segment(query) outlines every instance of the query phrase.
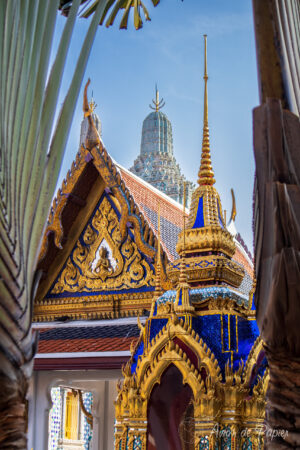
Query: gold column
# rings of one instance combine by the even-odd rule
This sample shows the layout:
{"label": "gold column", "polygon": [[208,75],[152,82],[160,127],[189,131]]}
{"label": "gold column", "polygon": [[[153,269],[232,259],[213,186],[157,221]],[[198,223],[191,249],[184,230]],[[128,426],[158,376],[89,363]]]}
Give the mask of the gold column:
{"label": "gold column", "polygon": [[220,408],[220,401],[217,395],[217,387],[215,383],[211,378],[209,374],[205,381],[205,392],[203,389],[198,399],[197,397],[194,402],[195,426],[195,450],[199,450],[200,443],[205,450],[214,450],[217,441],[218,425],[216,418]]}
{"label": "gold column", "polygon": [[67,392],[66,399],[66,406],[65,425],[64,429],[65,429],[64,435],[65,439],[76,440],[78,439],[78,424],[79,404],[79,400],[77,392]]}

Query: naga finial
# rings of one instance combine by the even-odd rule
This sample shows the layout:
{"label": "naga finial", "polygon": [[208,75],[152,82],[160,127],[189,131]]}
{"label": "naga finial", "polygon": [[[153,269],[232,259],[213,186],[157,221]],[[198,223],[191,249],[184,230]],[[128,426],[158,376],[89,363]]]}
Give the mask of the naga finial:
{"label": "naga finial", "polygon": [[151,105],[149,105],[150,108],[157,112],[165,106],[165,103],[163,97],[160,101],[159,98],[159,92],[156,84],[155,86],[156,98],[155,100],[152,100],[154,107]]}
{"label": "naga finial", "polygon": [[90,115],[90,111],[89,104],[87,96],[87,90],[90,83],[90,78],[89,78],[85,86],[84,90],[83,103],[83,107],[84,117],[88,117],[86,116]]}
{"label": "naga finial", "polygon": [[235,196],[233,188],[231,188],[232,203],[232,207],[230,219],[230,223],[231,221],[235,221],[236,216],[237,212],[236,207],[236,203]]}
{"label": "naga finial", "polygon": [[201,161],[200,168],[198,174],[198,185],[212,185],[215,183],[214,174],[212,167],[210,151],[209,129],[208,124],[208,106],[207,83],[208,79],[207,70],[207,35],[204,35],[205,52],[204,65],[204,78],[205,85],[204,92],[204,109],[203,132],[202,150],[201,157]]}
{"label": "naga finial", "polygon": [[87,92],[88,87],[90,83],[90,79],[88,79],[84,89],[83,107],[84,115],[88,120],[89,124],[88,130],[86,135],[85,144],[86,149],[91,150],[93,147],[101,145],[101,141],[96,127],[93,118],[92,114],[96,105],[92,98],[92,100],[90,104],[88,101]]}

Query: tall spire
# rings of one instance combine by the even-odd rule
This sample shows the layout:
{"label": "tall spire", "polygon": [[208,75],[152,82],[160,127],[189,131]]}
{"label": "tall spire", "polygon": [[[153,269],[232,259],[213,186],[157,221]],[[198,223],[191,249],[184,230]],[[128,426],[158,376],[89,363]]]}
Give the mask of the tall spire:
{"label": "tall spire", "polygon": [[154,103],[154,107],[151,105],[149,105],[149,107],[157,112],[164,106],[165,106],[165,103],[163,97],[160,101],[159,98],[159,92],[156,83],[155,88],[155,94],[156,92],[155,100],[152,100],[153,105]]}
{"label": "tall spire", "polygon": [[205,85],[204,90],[204,108],[203,131],[202,150],[201,159],[201,163],[200,168],[198,174],[198,185],[212,185],[215,183],[214,174],[212,167],[210,151],[209,131],[208,122],[208,106],[207,83],[208,79],[207,70],[207,35],[204,35],[205,52],[204,69],[204,81]]}
{"label": "tall spire", "polygon": [[167,273],[172,282],[177,283],[177,293],[175,306],[175,311],[184,309],[182,305],[192,306],[188,302],[186,279],[190,280],[192,287],[213,284],[224,283],[236,287],[240,285],[244,276],[244,271],[239,264],[232,260],[236,248],[233,237],[227,229],[220,198],[216,189],[213,185],[215,181],[211,161],[209,139],[207,83],[208,79],[207,68],[207,43],[205,34],[204,39],[205,48],[204,71],[204,115],[203,134],[202,155],[198,181],[199,185],[193,193],[187,226],[179,235],[176,250],[180,257],[168,266]]}

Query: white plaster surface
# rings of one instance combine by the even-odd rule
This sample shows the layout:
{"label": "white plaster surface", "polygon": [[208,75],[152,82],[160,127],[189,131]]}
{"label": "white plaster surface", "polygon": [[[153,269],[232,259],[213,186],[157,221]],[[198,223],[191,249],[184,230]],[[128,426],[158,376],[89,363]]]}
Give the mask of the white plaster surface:
{"label": "white plaster surface", "polygon": [[93,392],[93,406],[92,411],[94,418],[94,422],[92,444],[92,450],[113,450],[114,436],[114,400],[116,399],[117,391],[116,387],[118,379],[123,377],[120,370],[97,370],[75,371],[70,370],[68,371],[35,371],[32,378],[30,388],[28,393],[29,407],[28,450],[48,450],[48,420],[51,403],[50,392],[52,387],[64,386],[84,389]]}

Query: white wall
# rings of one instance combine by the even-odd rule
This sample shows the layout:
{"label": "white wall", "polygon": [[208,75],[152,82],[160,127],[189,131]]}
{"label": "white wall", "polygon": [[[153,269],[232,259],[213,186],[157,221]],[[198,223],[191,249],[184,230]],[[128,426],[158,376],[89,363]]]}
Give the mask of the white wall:
{"label": "white wall", "polygon": [[114,400],[116,399],[117,391],[116,387],[118,379],[123,377],[120,370],[88,370],[84,371],[35,371],[32,378],[30,388],[28,393],[29,407],[28,450],[48,450],[48,422],[49,412],[52,406],[50,393],[52,388],[60,385],[84,389],[93,392],[93,406],[92,411],[94,418],[92,445],[92,450],[113,450],[114,418]]}

